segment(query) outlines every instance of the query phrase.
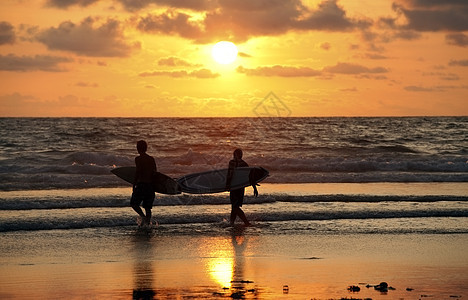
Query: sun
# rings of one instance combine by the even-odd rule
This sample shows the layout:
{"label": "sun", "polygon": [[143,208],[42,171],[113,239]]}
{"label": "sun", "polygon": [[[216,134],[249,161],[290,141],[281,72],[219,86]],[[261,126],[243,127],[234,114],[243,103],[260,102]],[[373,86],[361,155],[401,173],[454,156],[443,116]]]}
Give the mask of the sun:
{"label": "sun", "polygon": [[236,59],[238,52],[238,50],[235,44],[231,42],[225,41],[220,41],[213,46],[212,51],[212,56],[215,61],[221,64],[228,64],[233,63]]}

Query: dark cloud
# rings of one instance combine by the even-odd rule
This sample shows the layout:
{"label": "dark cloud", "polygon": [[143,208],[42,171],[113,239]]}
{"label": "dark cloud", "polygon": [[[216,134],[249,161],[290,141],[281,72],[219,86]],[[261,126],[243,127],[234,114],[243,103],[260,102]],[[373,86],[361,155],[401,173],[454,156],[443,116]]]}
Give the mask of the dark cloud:
{"label": "dark cloud", "polygon": [[0,45],[8,44],[12,44],[15,42],[16,38],[14,28],[10,23],[6,22],[0,22]]}
{"label": "dark cloud", "polygon": [[200,70],[188,71],[183,70],[173,71],[160,71],[144,72],[139,74],[139,76],[143,77],[162,76],[166,76],[175,78],[179,78],[192,77],[204,79],[211,78],[215,78],[220,76],[220,74],[218,73],[214,73],[210,70],[206,69],[198,69]]}
{"label": "dark cloud", "polygon": [[467,4],[466,0],[401,0],[400,2],[404,3],[407,6],[414,8],[435,8],[453,6],[466,6]]}
{"label": "dark cloud", "polygon": [[325,0],[319,4],[318,9],[314,11],[311,11],[307,17],[297,22],[298,27],[303,29],[312,30],[337,31],[346,31],[357,28],[361,28],[361,29],[369,27],[372,23],[372,21],[365,19],[358,20],[347,17],[346,12],[342,7],[337,4],[337,0]]}
{"label": "dark cloud", "polygon": [[200,26],[197,22],[191,21],[191,16],[187,14],[170,11],[159,15],[153,15],[149,14],[138,21],[137,28],[143,32],[152,33],[161,33],[169,35],[178,35],[182,37],[195,40],[200,38],[204,34]]}
{"label": "dark cloud", "polygon": [[129,56],[132,50],[141,48],[139,43],[130,44],[126,41],[123,32],[121,24],[116,20],[109,19],[104,23],[100,25],[94,25],[98,21],[90,17],[83,20],[79,25],[69,21],[61,23],[57,28],[53,27],[43,31],[37,35],[37,40],[45,44],[51,50],[61,50],[73,52],[79,55],[97,57],[122,57]]}
{"label": "dark cloud", "polygon": [[340,63],[342,62],[338,63],[334,66],[324,67],[323,71],[332,73],[345,74],[355,74],[376,73],[385,73],[389,71],[388,69],[381,67],[369,68],[361,65],[348,63]]}
{"label": "dark cloud", "polygon": [[239,42],[245,41],[252,37],[268,35],[277,35],[285,33],[290,30],[296,25],[297,19],[304,15],[306,11],[299,0],[277,0],[267,1],[263,0],[249,1],[223,0],[219,2],[220,6],[219,9],[212,11],[207,14],[203,24],[206,31],[212,39],[228,39]]}
{"label": "dark cloud", "polygon": [[241,66],[237,67],[237,72],[245,74],[251,76],[265,76],[269,77],[273,76],[284,77],[308,77],[321,75],[321,72],[307,67],[297,67],[276,65],[269,67],[260,67],[253,69],[245,68]]}
{"label": "dark cloud", "polygon": [[408,23],[403,28],[424,32],[429,31],[433,32],[438,31],[455,31],[455,32],[468,30],[468,1],[459,1],[451,0],[447,1],[439,0],[424,1],[420,0],[407,0],[392,4],[394,9],[394,10],[403,15]]}
{"label": "dark cloud", "polygon": [[462,66],[467,67],[468,65],[468,59],[464,60],[451,60],[449,63],[450,66]]}
{"label": "dark cloud", "polygon": [[337,4],[336,0],[323,0],[316,9],[312,10],[304,6],[300,0],[258,0],[254,1],[218,0],[216,9],[207,10],[204,19],[194,19],[189,13],[170,10],[160,14],[150,14],[137,20],[137,28],[144,32],[152,33],[175,34],[185,38],[194,40],[199,43],[206,43],[218,40],[230,40],[236,42],[244,42],[252,37],[280,35],[290,31],[321,30],[326,31],[347,31],[359,28],[366,28],[372,24],[369,20],[358,20],[347,17],[345,10]]}
{"label": "dark cloud", "polygon": [[72,59],[64,57],[49,56],[45,55],[27,56],[17,56],[13,54],[10,54],[5,56],[0,55],[0,70],[5,71],[18,71],[22,72],[33,71],[60,72],[65,70],[59,66],[59,64],[73,61]]}
{"label": "dark cloud", "polygon": [[446,35],[446,41],[448,44],[457,46],[464,47],[468,46],[468,36],[462,33],[453,33],[455,34],[450,34]]}
{"label": "dark cloud", "polygon": [[90,5],[99,1],[100,0],[48,0],[47,3],[48,6],[55,7],[63,9],[65,9],[72,6],[78,6],[85,7]]}

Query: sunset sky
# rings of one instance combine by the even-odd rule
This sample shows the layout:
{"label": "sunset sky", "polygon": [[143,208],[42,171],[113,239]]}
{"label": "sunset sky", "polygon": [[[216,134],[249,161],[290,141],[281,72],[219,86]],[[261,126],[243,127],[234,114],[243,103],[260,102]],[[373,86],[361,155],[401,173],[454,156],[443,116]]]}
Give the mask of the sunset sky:
{"label": "sunset sky", "polygon": [[[0,6],[0,116],[68,116],[175,117],[274,116],[397,116],[468,115],[468,0],[165,0],[2,0]],[[221,64],[212,59],[212,47],[219,41],[231,41],[238,47],[238,56],[233,63]]]}

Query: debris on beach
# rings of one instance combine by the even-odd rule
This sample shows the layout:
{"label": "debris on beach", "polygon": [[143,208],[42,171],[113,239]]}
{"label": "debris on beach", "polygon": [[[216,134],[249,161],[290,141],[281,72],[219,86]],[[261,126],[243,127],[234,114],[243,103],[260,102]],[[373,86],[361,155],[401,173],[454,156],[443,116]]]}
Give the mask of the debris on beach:
{"label": "debris on beach", "polygon": [[243,280],[233,280],[230,282],[234,284],[234,285],[230,287],[224,287],[222,288],[222,292],[217,292],[213,293],[213,296],[218,297],[229,297],[233,299],[243,299],[252,297],[256,297],[257,293],[258,292],[256,288],[252,288],[252,286],[248,287],[246,285],[254,283],[253,281],[249,280],[245,280],[241,279]]}
{"label": "debris on beach", "polygon": [[396,290],[394,287],[390,286],[389,286],[387,282],[381,282],[381,283],[377,285],[373,285],[367,284],[366,287],[369,288],[373,287],[376,290],[382,292],[388,292],[390,290]]}
{"label": "debris on beach", "polygon": [[255,283],[253,281],[245,280],[240,280],[236,281],[231,281],[231,283]]}
{"label": "debris on beach", "polygon": [[359,292],[361,290],[359,286],[352,285],[348,287],[348,291],[353,292]]}
{"label": "debris on beach", "polygon": [[232,293],[230,297],[234,299],[243,299],[244,297],[244,292],[235,292],[233,293]]}
{"label": "debris on beach", "polygon": [[374,286],[374,289],[379,291],[384,292],[388,291],[388,284],[386,282],[382,282],[378,285]]}
{"label": "debris on beach", "polygon": [[283,285],[283,294],[288,294],[289,292],[289,286],[287,285]]}

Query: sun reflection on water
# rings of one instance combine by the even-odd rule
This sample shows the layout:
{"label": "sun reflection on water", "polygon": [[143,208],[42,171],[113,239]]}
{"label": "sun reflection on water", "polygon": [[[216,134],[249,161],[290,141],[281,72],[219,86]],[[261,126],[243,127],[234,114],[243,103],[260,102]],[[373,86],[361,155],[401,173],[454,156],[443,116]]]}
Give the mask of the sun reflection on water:
{"label": "sun reflection on water", "polygon": [[234,254],[233,247],[231,243],[230,239],[222,238],[213,238],[206,241],[206,247],[203,249],[199,249],[205,253],[206,261],[206,271],[211,277],[220,287],[225,288],[231,288],[231,281],[233,280],[234,266]]}

